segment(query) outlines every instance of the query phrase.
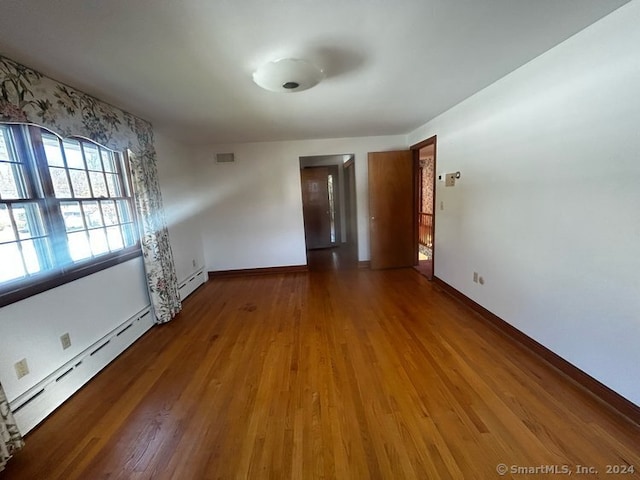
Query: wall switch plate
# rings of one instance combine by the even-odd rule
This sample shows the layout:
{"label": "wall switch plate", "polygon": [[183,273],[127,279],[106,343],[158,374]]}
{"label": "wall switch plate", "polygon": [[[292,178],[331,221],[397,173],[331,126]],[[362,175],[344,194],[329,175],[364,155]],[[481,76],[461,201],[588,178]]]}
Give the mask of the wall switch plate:
{"label": "wall switch plate", "polygon": [[26,358],[24,358],[18,362],[14,365],[17,377],[19,379],[25,376],[29,373],[29,369]]}
{"label": "wall switch plate", "polygon": [[193,258],[192,263],[193,268],[197,268],[196,267],[197,264],[195,258],[194,260]]}
{"label": "wall switch plate", "polygon": [[483,277],[481,275],[478,279],[478,281],[480,285],[484,285],[485,282]]}
{"label": "wall switch plate", "polygon": [[473,274],[473,282],[478,283],[478,274],[479,273],[475,272]]}
{"label": "wall switch plate", "polygon": [[69,333],[64,333],[60,338],[63,350],[64,350],[70,347],[71,345],[71,341]]}
{"label": "wall switch plate", "polygon": [[447,173],[445,179],[445,187],[450,187],[455,186],[456,178],[456,174],[454,173]]}

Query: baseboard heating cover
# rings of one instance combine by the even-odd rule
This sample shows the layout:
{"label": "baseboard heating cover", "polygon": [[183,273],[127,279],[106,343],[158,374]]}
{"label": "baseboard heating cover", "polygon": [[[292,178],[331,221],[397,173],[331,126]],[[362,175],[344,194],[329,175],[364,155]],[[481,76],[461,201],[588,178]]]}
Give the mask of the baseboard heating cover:
{"label": "baseboard heating cover", "polygon": [[132,344],[150,328],[154,325],[153,316],[149,306],[139,312],[58,369],[42,381],[10,403],[17,425],[23,435],[35,427],[51,413]]}
{"label": "baseboard heating cover", "polygon": [[204,274],[204,270],[202,268],[190,275],[186,279],[179,283],[179,288],[180,296],[181,300],[183,300],[205,282],[206,278]]}

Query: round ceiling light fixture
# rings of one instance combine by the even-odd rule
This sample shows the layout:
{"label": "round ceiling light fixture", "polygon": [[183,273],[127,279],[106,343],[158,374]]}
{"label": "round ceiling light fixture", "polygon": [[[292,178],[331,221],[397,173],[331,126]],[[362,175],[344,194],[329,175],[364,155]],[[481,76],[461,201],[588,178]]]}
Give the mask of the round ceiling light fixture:
{"label": "round ceiling light fixture", "polygon": [[288,93],[306,90],[316,85],[324,78],[324,74],[322,70],[314,65],[304,60],[287,58],[270,62],[257,69],[253,74],[253,81],[259,86],[267,90],[275,92],[286,92]]}

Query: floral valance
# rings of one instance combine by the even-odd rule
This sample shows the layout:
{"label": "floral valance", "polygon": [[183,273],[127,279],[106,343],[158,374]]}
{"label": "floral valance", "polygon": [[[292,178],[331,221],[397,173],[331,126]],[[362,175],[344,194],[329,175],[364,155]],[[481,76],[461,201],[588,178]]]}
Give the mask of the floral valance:
{"label": "floral valance", "polygon": [[80,136],[90,139],[113,150],[122,151],[129,149],[138,154],[153,151],[153,137],[151,124],[97,99],[47,77],[36,71],[15,62],[5,57],[0,56],[0,120],[7,122],[33,123],[48,128],[63,137]]}

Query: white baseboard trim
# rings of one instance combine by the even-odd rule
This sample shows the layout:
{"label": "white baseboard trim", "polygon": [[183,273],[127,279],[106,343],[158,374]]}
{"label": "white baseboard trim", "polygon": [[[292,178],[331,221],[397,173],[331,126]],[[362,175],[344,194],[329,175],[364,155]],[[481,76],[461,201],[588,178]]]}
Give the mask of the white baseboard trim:
{"label": "white baseboard trim", "polygon": [[65,401],[69,398],[94,376],[125,350],[154,325],[153,317],[149,306],[142,310],[61,367],[42,381],[11,402],[10,406],[20,431],[24,435],[36,426]]}
{"label": "white baseboard trim", "polygon": [[205,283],[206,277],[204,274],[204,270],[205,269],[201,268],[195,272],[187,277],[186,279],[179,283],[179,289],[181,301],[183,300],[200,286]]}

